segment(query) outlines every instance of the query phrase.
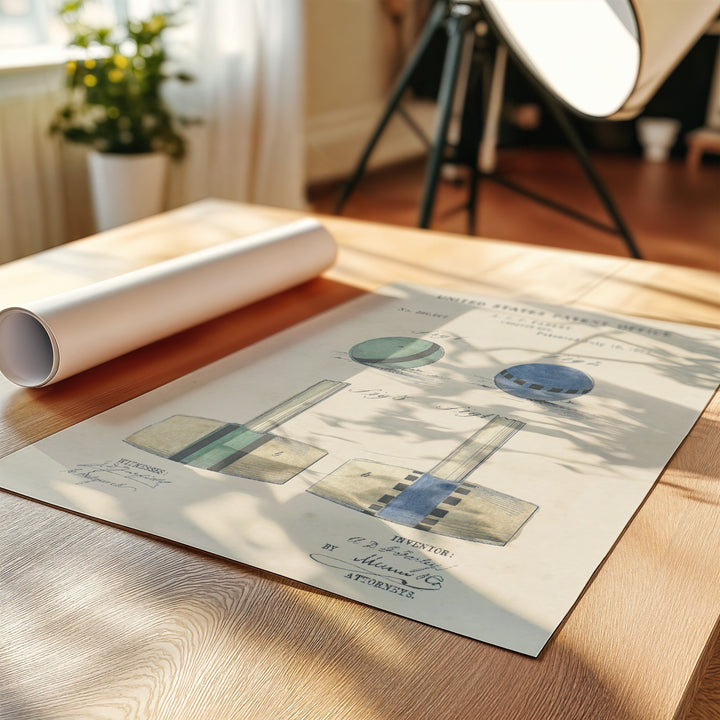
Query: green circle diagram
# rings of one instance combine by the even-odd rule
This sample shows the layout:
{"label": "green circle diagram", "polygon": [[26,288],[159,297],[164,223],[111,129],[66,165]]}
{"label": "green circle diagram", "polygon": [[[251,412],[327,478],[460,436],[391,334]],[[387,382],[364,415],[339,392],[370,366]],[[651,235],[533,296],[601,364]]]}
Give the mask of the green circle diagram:
{"label": "green circle diagram", "polygon": [[361,364],[372,367],[384,369],[401,369],[416,368],[436,362],[443,357],[444,351],[441,346],[433,342],[423,339],[404,337],[384,337],[365,340],[353,346],[349,352],[351,359]]}

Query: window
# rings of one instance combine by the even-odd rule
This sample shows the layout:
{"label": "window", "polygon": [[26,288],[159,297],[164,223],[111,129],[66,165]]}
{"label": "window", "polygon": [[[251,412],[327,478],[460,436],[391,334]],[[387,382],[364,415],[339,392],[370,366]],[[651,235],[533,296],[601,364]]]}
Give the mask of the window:
{"label": "window", "polygon": [[46,3],[41,0],[0,0],[0,48],[25,47],[50,43],[50,15],[46,8]]}
{"label": "window", "polygon": [[[0,0],[0,69],[18,67],[32,67],[38,65],[61,63],[66,56],[61,52],[67,40],[67,33],[57,14],[58,8],[63,0]],[[129,6],[133,8],[137,0],[93,0],[86,5],[90,22],[112,23],[114,18],[123,18],[127,16]],[[142,0],[145,6],[149,4],[146,0]]]}

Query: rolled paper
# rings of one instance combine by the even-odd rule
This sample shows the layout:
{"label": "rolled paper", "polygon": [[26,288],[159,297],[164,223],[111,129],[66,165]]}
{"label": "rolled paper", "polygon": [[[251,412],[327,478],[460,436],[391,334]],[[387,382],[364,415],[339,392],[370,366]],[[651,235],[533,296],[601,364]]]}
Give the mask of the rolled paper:
{"label": "rolled paper", "polygon": [[42,387],[61,380],[150,343],[287,289],[316,277],[333,264],[337,251],[334,239],[319,222],[308,218],[247,237],[240,238],[83,287],[31,302],[23,306],[6,308],[0,312],[0,371],[11,381],[24,387]]}

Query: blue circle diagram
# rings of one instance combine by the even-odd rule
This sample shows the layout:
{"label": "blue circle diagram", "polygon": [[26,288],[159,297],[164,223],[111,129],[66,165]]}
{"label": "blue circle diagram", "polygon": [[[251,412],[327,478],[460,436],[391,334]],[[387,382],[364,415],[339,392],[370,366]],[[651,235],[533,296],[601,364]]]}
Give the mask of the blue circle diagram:
{"label": "blue circle diagram", "polygon": [[535,401],[566,401],[589,393],[594,388],[594,382],[587,374],[577,369],[561,365],[541,363],[529,363],[515,366],[502,370],[495,376],[494,381],[498,388],[514,396]]}
{"label": "blue circle diagram", "polygon": [[416,368],[436,362],[445,355],[442,347],[435,343],[424,339],[405,337],[385,337],[366,340],[355,345],[350,349],[349,354],[352,360],[361,364],[372,367],[388,369],[399,369]]}

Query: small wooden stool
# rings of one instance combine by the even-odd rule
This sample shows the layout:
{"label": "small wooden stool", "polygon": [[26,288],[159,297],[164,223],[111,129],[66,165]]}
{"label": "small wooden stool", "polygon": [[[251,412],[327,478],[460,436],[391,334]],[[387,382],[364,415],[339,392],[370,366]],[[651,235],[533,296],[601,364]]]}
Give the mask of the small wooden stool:
{"label": "small wooden stool", "polygon": [[700,166],[703,154],[708,152],[720,154],[720,129],[709,128],[705,127],[692,131],[686,135],[686,141],[688,149],[686,160],[686,166],[692,170],[697,170]]}

